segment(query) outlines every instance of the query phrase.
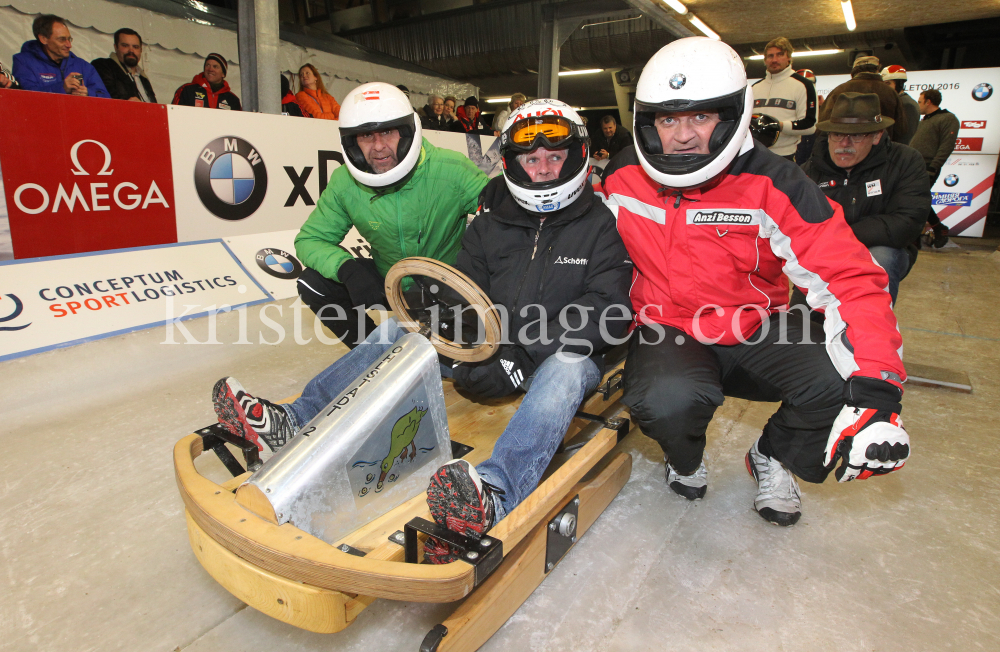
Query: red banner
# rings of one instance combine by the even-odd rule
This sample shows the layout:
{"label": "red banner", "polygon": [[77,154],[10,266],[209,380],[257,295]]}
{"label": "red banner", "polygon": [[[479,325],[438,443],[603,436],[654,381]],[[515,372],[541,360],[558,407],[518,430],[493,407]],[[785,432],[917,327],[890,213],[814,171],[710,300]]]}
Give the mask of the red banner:
{"label": "red banner", "polygon": [[23,91],[0,91],[0,123],[5,127],[0,143],[0,156],[14,256],[19,259],[177,242],[173,183],[166,106]]}
{"label": "red banner", "polygon": [[976,138],[963,137],[957,139],[954,151],[957,152],[981,152],[983,148],[983,143],[984,139],[982,137]]}

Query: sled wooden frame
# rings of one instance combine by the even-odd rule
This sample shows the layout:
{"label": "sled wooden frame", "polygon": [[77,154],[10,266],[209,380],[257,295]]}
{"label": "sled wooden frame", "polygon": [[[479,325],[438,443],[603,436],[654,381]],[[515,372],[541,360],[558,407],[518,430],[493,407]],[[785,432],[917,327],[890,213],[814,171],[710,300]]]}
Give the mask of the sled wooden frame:
{"label": "sled wooden frame", "polygon": [[[434,650],[476,650],[511,616],[545,576],[546,523],[576,495],[581,499],[577,533],[578,539],[624,486],[631,471],[631,457],[625,454],[610,455],[621,433],[575,418],[564,439],[569,442],[586,428],[598,432],[539,485],[533,493],[488,533],[503,544],[504,562],[476,589],[473,566],[461,561],[446,565],[404,564],[404,546],[388,539],[414,517],[431,518],[422,493],[331,545],[289,524],[277,525],[238,504],[234,492],[249,473],[219,485],[199,474],[193,461],[203,452],[202,438],[194,433],[180,440],[174,448],[175,477],[185,506],[191,547],[204,568],[233,595],[267,615],[308,631],[331,633],[346,628],[362,610],[378,598],[423,602],[453,602],[471,595],[444,624],[450,632]],[[507,421],[499,412],[512,414],[521,399],[474,403],[457,394],[450,381],[444,381],[453,438],[475,448],[464,458],[475,464],[489,457],[496,439]],[[605,397],[596,391],[580,407],[580,411],[607,419],[621,414],[620,389]],[[487,434],[473,425],[484,418],[494,430]],[[339,549],[343,543],[366,554],[359,556]],[[611,379],[621,364],[604,376]]]}

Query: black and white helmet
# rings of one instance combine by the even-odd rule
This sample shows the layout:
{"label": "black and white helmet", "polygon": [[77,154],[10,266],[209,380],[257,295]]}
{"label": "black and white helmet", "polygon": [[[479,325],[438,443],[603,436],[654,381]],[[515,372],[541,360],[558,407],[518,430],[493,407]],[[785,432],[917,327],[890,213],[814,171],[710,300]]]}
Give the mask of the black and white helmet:
{"label": "black and white helmet", "polygon": [[[504,124],[500,144],[505,182],[515,200],[526,210],[543,213],[565,208],[579,197],[588,177],[590,149],[590,138],[580,116],[568,104],[552,99],[536,99],[523,104],[511,112]],[[567,158],[557,179],[534,183],[517,160],[518,156],[532,151],[539,147],[557,150],[567,148]]]}
{"label": "black and white helmet", "polygon": [[[749,129],[753,106],[753,94],[749,92],[745,70],[739,55],[725,43],[704,37],[688,37],[671,42],[656,53],[644,67],[636,89],[633,135],[640,164],[652,179],[667,187],[680,189],[700,186],[724,172],[739,154],[752,148],[753,142]],[[710,137],[708,154],[664,154],[654,122],[657,113],[703,110],[718,111],[721,120]]]}
{"label": "black and white helmet", "polygon": [[[342,148],[345,155],[345,164],[356,181],[368,187],[384,187],[398,182],[413,170],[419,159],[422,143],[422,130],[419,118],[403,92],[390,84],[376,82],[360,85],[344,96],[339,117],[339,126]],[[366,160],[357,143],[357,135],[381,130],[398,129],[400,136],[396,154],[399,162],[397,166],[383,173],[375,173]]]}

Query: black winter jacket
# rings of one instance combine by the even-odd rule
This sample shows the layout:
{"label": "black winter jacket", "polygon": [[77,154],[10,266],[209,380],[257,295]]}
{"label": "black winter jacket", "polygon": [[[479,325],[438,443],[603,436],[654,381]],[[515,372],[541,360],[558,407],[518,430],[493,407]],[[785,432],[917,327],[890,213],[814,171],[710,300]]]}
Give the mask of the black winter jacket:
{"label": "black winter jacket", "polygon": [[[589,184],[584,186],[580,197],[566,208],[549,214],[542,224],[538,214],[526,211],[517,204],[508,190],[503,177],[492,178],[482,192],[476,216],[465,233],[456,267],[471,278],[495,304],[505,306],[509,318],[504,331],[505,340],[524,345],[536,364],[560,350],[588,355],[603,368],[602,353],[613,347],[601,335],[601,315],[611,306],[620,305],[621,309],[608,309],[604,328],[614,338],[622,337],[631,321],[630,303],[628,294],[633,265],[617,230],[614,216],[597,196]],[[539,339],[542,323],[538,306],[544,307],[546,339],[535,343],[525,343]]]}
{"label": "black winter jacket", "polygon": [[902,249],[918,238],[931,208],[930,188],[922,157],[916,150],[883,137],[882,142],[874,146],[868,156],[848,173],[833,163],[826,142],[817,142],[816,148],[822,148],[821,156],[815,156],[802,166],[806,174],[819,185],[827,197],[839,203],[843,208],[846,221],[859,241],[867,247],[884,246]]}
{"label": "black winter jacket", "polygon": [[[132,77],[115,58],[108,57],[94,60],[90,63],[96,69],[109,93],[112,99],[127,100],[132,97],[139,97],[137,86]],[[141,73],[135,77],[141,81],[145,93],[150,103],[157,103],[150,81]]]}

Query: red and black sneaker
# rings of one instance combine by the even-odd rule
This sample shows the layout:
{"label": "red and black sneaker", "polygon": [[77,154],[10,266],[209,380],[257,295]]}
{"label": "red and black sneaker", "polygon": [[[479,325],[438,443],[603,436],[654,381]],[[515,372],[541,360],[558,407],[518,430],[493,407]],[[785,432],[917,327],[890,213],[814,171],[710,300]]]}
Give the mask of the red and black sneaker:
{"label": "red and black sneaker", "polygon": [[231,376],[218,380],[213,389],[213,405],[220,422],[227,430],[256,444],[259,450],[266,454],[278,451],[294,434],[294,428],[288,415],[280,406],[248,394],[240,383]]}
{"label": "red and black sneaker", "polygon": [[[494,524],[497,511],[495,505],[501,491],[482,480],[474,467],[465,460],[456,459],[445,464],[431,478],[427,492],[427,501],[432,517],[437,524],[476,540],[480,539]],[[425,562],[435,564],[451,563],[459,557],[446,542],[429,537],[425,544]]]}

